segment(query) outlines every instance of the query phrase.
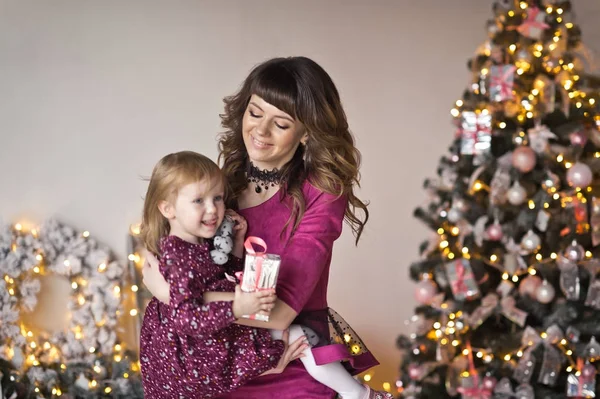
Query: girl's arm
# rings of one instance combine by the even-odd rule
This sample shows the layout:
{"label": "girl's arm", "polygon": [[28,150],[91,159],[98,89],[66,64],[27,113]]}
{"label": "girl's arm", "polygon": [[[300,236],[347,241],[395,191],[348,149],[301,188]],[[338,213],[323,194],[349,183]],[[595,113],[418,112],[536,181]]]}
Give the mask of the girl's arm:
{"label": "girl's arm", "polygon": [[[268,322],[243,318],[238,318],[235,323],[252,327],[261,328],[265,328],[281,330],[285,330],[291,325],[297,314],[292,308],[282,301],[277,299],[272,310],[270,312],[266,311],[260,311],[261,314],[269,315],[269,320]],[[232,301],[234,297],[234,294],[229,292],[204,292],[203,297],[205,302],[222,301]]]}

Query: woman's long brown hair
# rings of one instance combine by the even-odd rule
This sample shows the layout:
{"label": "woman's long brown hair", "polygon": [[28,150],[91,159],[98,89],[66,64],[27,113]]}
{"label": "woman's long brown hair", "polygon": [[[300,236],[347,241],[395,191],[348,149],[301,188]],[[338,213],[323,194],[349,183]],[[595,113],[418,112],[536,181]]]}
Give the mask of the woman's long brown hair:
{"label": "woman's long brown hair", "polygon": [[[221,115],[222,125],[226,130],[219,137],[219,161],[230,186],[231,199],[235,202],[248,185],[245,174],[248,158],[242,135],[242,121],[251,96],[255,95],[293,117],[304,125],[308,138],[306,145],[299,146],[291,161],[282,168],[285,184],[282,198],[289,194],[294,201],[290,221],[294,231],[302,219],[306,206],[302,191],[302,186],[307,177],[312,185],[324,192],[349,198],[344,219],[351,227],[358,243],[369,216],[367,205],[355,195],[354,188],[359,185],[360,176],[359,169],[361,158],[349,129],[338,91],[328,73],[311,59],[305,57],[273,58],[255,67],[236,94],[224,98],[225,110]],[[357,215],[358,210],[362,211],[362,218]]]}

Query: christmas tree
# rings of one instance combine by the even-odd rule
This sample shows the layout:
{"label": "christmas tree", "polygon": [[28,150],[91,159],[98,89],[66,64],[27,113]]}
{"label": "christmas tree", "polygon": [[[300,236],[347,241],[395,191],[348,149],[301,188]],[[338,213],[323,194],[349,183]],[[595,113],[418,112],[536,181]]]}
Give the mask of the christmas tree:
{"label": "christmas tree", "polygon": [[581,32],[573,18],[572,2],[556,0],[494,1],[493,18],[487,22],[488,39],[467,63],[473,79],[451,112],[457,132],[446,156],[441,157],[435,178],[424,181],[429,202],[414,212],[433,232],[420,248],[421,258],[410,266],[410,277],[417,282],[415,295],[419,305],[407,327],[411,331],[397,339],[403,358],[397,391],[405,398],[596,398],[596,377],[600,350],[600,281],[597,277],[600,266],[600,112],[600,81],[588,73],[593,67],[581,40]]}

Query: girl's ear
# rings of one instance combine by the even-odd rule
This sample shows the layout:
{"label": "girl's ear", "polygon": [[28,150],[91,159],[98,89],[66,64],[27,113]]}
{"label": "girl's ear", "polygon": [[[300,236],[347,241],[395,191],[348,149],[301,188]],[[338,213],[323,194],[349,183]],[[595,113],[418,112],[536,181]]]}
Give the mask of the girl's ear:
{"label": "girl's ear", "polygon": [[170,202],[163,200],[159,202],[158,207],[159,210],[164,217],[169,220],[174,219],[175,215],[174,208]]}

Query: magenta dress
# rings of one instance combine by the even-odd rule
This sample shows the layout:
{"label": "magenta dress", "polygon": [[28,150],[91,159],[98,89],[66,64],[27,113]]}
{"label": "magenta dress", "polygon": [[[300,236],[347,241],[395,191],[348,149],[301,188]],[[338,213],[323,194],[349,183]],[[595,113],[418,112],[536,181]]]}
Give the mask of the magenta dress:
{"label": "magenta dress", "polygon": [[[347,200],[320,191],[307,182],[303,187],[306,204],[305,213],[293,237],[289,241],[289,231],[281,237],[281,233],[290,215],[290,205],[277,194],[262,204],[238,212],[248,220],[248,235],[261,237],[268,246],[267,252],[281,255],[282,261],[276,289],[279,298],[297,312],[298,316],[294,323],[309,326],[320,335],[320,344],[312,349],[317,365],[341,360],[353,375],[379,364],[350,328],[332,311],[328,308],[327,297],[328,279],[334,241],[341,235]],[[300,361],[294,361],[280,374],[257,377],[238,389],[218,397],[222,399],[329,399],[335,397],[335,392],[313,379],[307,372]],[[350,342],[340,342],[344,336],[350,336]]]}
{"label": "magenta dress", "polygon": [[235,285],[225,279],[225,268],[214,263],[209,255],[209,244],[193,244],[174,236],[162,238],[160,245],[161,257],[159,265],[160,271],[170,285],[170,302],[167,306],[153,297],[146,309],[140,335],[140,358],[145,399],[212,398],[237,388],[262,373],[276,366],[283,352],[283,342],[272,340],[268,331],[235,324],[231,303],[226,301],[203,303],[202,296],[205,291],[234,291]]}

